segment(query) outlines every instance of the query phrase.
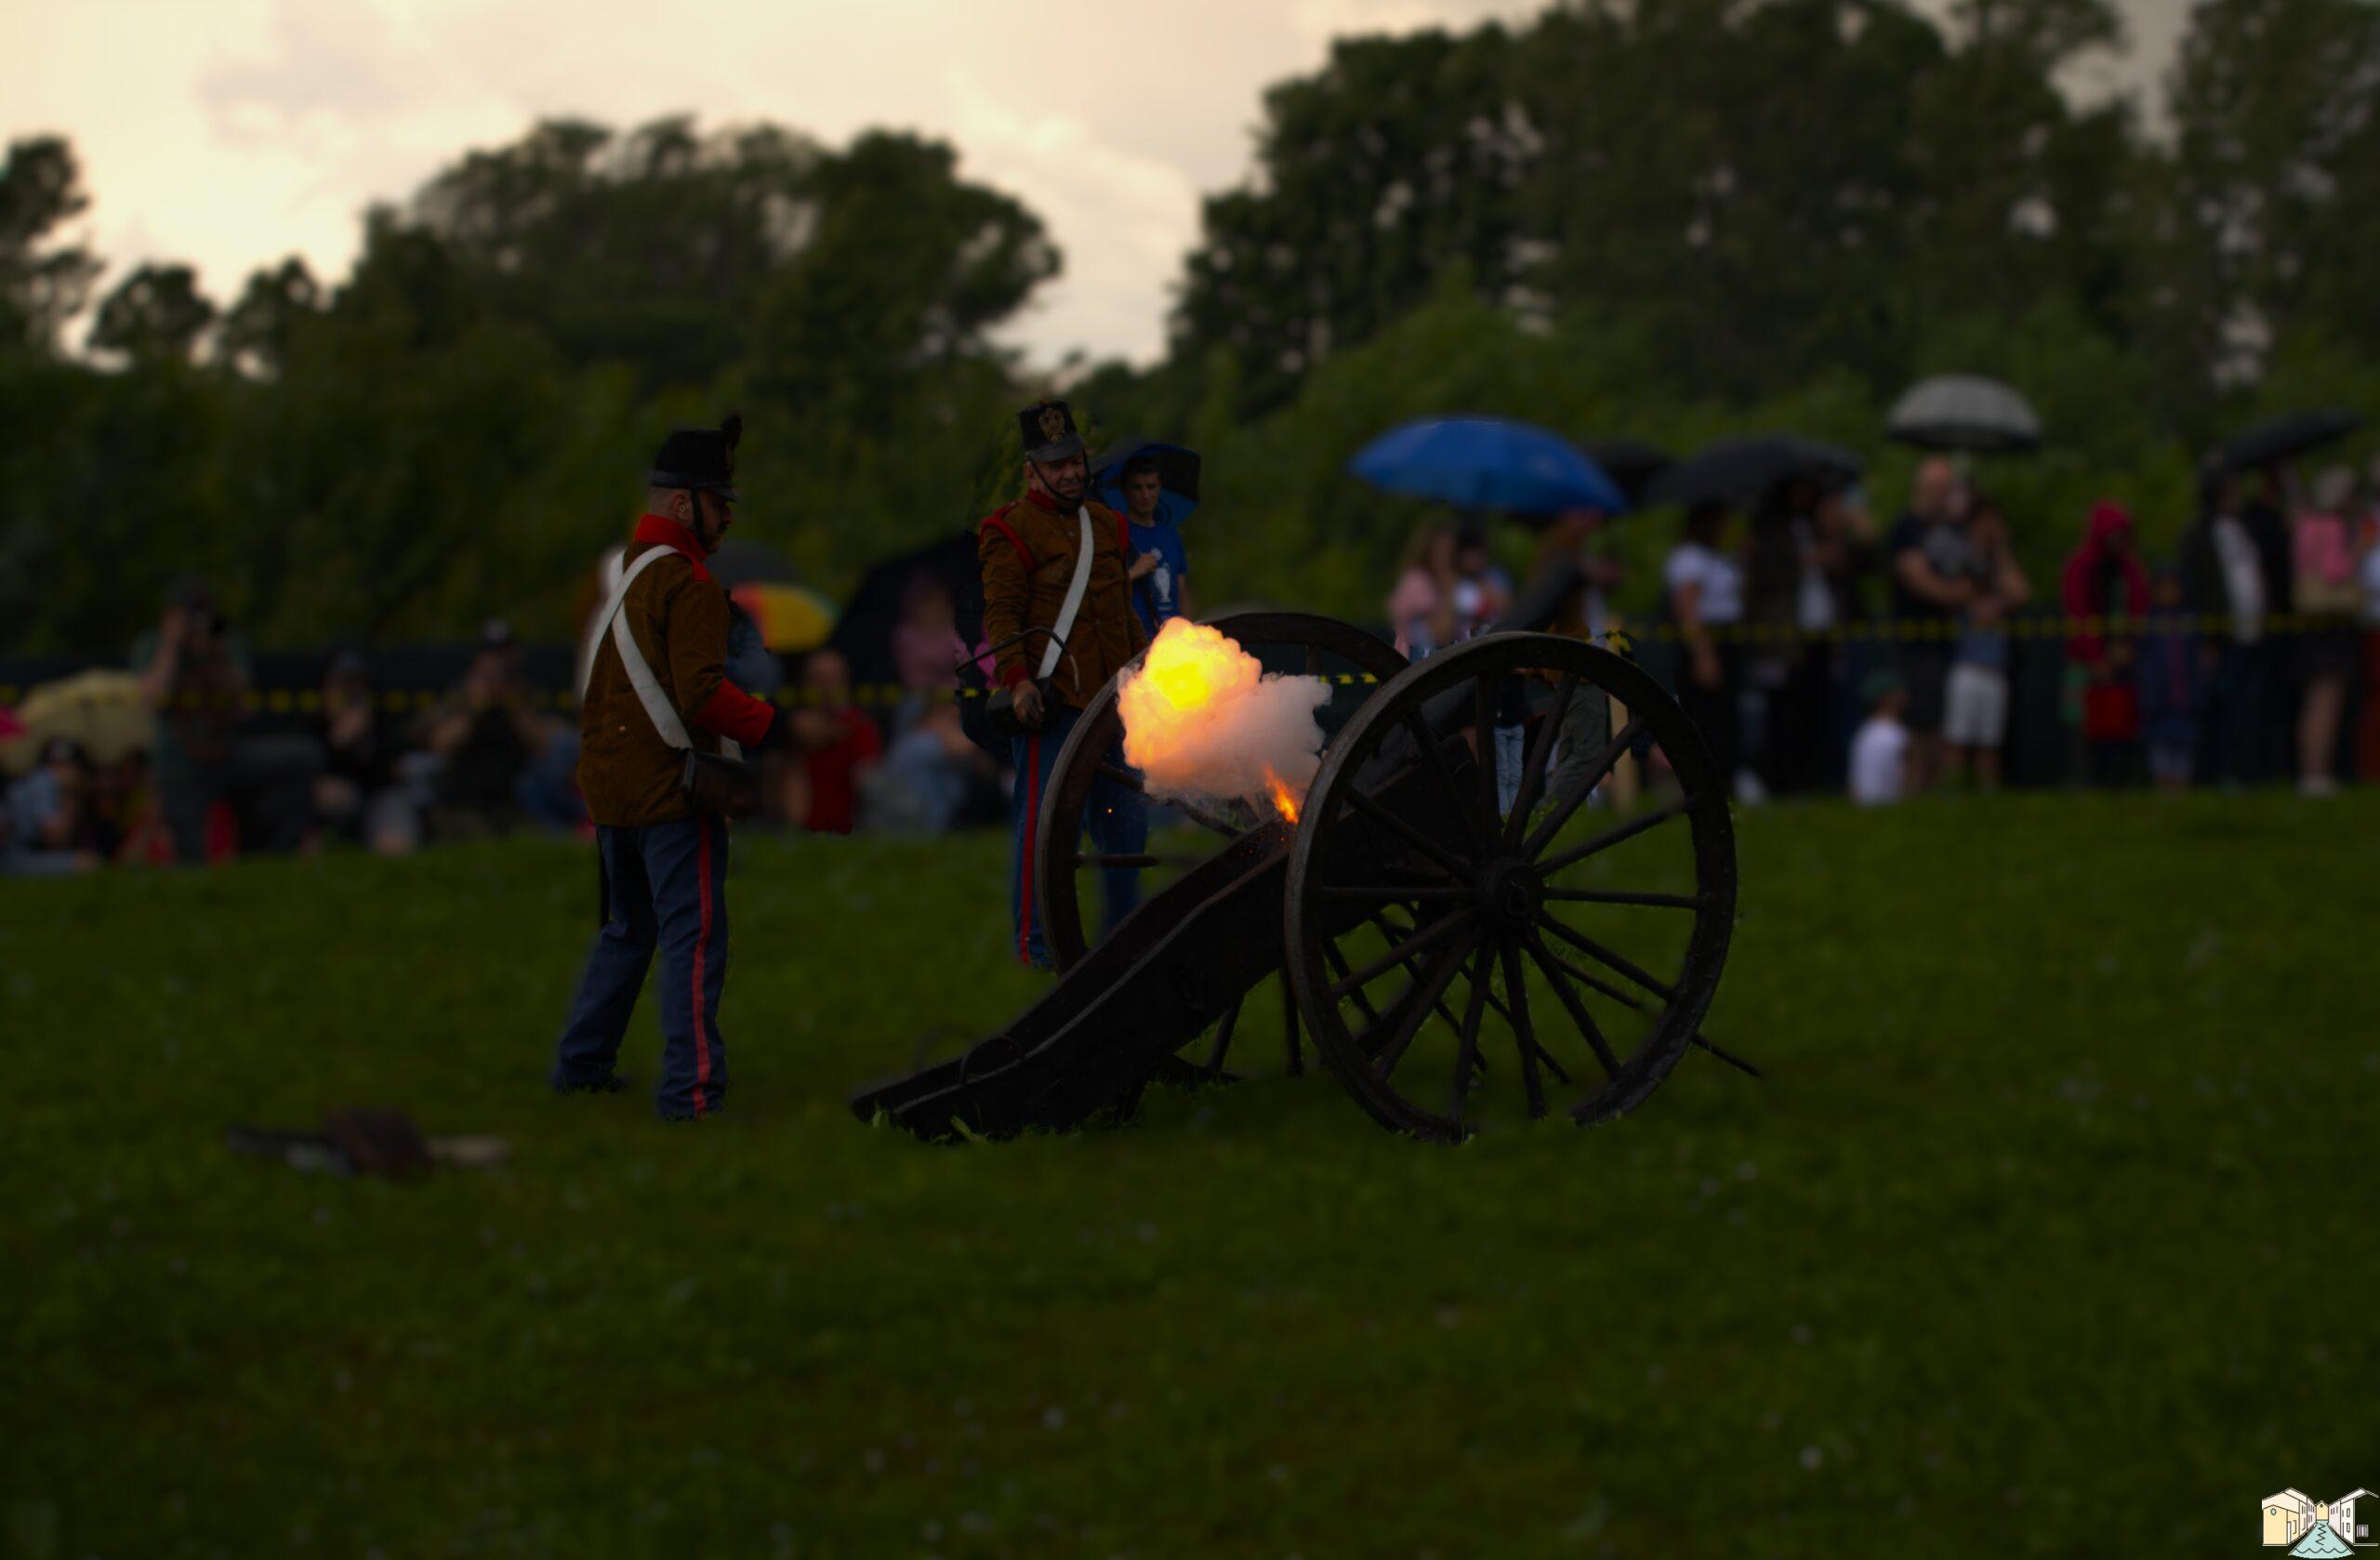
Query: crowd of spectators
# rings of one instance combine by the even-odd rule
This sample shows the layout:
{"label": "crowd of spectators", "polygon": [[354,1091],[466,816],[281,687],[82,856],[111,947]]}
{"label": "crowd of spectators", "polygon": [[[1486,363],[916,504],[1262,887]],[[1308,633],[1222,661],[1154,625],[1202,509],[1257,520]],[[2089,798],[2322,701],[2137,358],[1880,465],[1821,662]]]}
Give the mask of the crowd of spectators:
{"label": "crowd of spectators", "polygon": [[[1938,788],[1997,787],[2011,719],[2012,624],[2037,596],[2012,548],[2007,516],[1945,458],[1919,466],[1906,509],[1878,540],[1858,492],[1789,483],[1752,510],[1747,525],[1723,505],[1696,508],[1662,566],[1664,621],[1678,645],[1677,694],[1742,800],[1844,785],[1861,801],[1888,801]],[[2330,795],[2347,773],[2380,780],[2380,461],[2362,483],[2347,467],[2326,469],[2307,489],[2288,467],[2212,474],[2175,563],[2152,567],[2140,557],[2134,516],[2112,501],[2094,505],[2051,596],[2062,620],[2067,774],[2078,786],[2172,787],[2294,783],[2306,796]],[[1856,621],[1871,633],[1829,633]]]}
{"label": "crowd of spectators", "polygon": [[306,853],[337,840],[399,856],[429,841],[479,838],[518,830],[575,831],[584,816],[574,785],[577,731],[522,674],[522,651],[506,623],[488,622],[460,678],[427,708],[401,709],[384,694],[369,655],[350,648],[333,653],[302,718],[267,718],[258,707],[248,648],[222,615],[206,583],[192,577],[173,587],[156,627],[138,639],[129,656],[146,726],[103,764],[81,742],[61,735],[44,742],[36,767],[8,787],[7,824],[0,829],[0,863],[15,873],[58,873],[116,864],[219,861],[237,854]]}
{"label": "crowd of spectators", "polygon": [[[2078,786],[2294,785],[2308,797],[2331,794],[2347,775],[2380,781],[2380,472],[2330,467],[2307,486],[2286,467],[2213,475],[2173,562],[2142,560],[2133,516],[2112,501],[2093,507],[2053,591],[2039,593],[2017,562],[2006,515],[1946,459],[1918,467],[1905,510],[1880,535],[1858,490],[1787,483],[1741,513],[1718,504],[1694,508],[1661,566],[1662,637],[1675,645],[1674,687],[1741,800],[1835,788],[1874,804],[1946,787],[1996,787],[2012,715],[2010,623],[2030,605],[2060,612],[2068,775]],[[332,654],[301,722],[259,718],[248,651],[201,579],[179,581],[128,661],[148,729],[103,755],[64,737],[45,741],[0,805],[0,870],[27,875],[349,845],[395,856],[438,841],[587,827],[574,776],[579,737],[566,701],[531,684],[510,628],[489,621],[458,679],[435,701],[391,697],[363,651]],[[1000,817],[1008,775],[964,731],[953,697],[968,651],[948,582],[922,570],[905,585],[891,645],[899,688],[862,701],[843,654],[822,646],[792,666],[795,744],[764,760],[765,825],[813,831],[932,834]],[[1421,528],[1383,605],[1396,649],[1416,659],[1484,630],[1510,607],[1515,591],[1476,522]],[[1581,510],[1547,527],[1536,561],[1575,560],[1583,576],[1555,631],[1601,638],[1623,581],[1606,516]],[[730,675],[757,696],[775,696],[787,668],[739,610],[731,633]],[[1167,587],[1166,609],[1187,559],[1151,549],[1140,577]]]}
{"label": "crowd of spectators", "polygon": [[[142,731],[106,764],[70,737],[42,742],[27,773],[7,785],[0,813],[0,870],[23,875],[85,871],[113,864],[221,861],[238,854],[307,853],[339,844],[398,856],[430,844],[524,832],[572,834],[588,830],[575,775],[580,738],[568,699],[524,676],[522,648],[504,621],[488,622],[454,684],[430,701],[384,686],[372,656],[352,647],[332,653],[303,714],[267,716],[256,699],[249,652],[202,580],[176,584],[154,629],[139,638],[129,661],[143,709]],[[857,700],[845,657],[825,646],[794,658],[791,750],[765,756],[763,826],[846,835],[858,829],[929,834],[998,817],[1003,802],[1000,767],[963,734],[952,697],[964,652],[948,586],[923,575],[908,583],[892,638],[901,685],[898,700]],[[730,675],[757,696],[774,697],[787,660],[767,651],[740,607],[731,614]]]}

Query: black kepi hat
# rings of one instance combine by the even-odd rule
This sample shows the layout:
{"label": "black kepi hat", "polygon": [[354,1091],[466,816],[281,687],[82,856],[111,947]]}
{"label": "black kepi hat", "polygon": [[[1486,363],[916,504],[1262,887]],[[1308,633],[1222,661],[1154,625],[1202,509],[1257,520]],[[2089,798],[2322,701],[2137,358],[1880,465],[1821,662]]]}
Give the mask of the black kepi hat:
{"label": "black kepi hat", "polygon": [[741,413],[730,412],[717,429],[682,427],[671,431],[655,455],[647,480],[647,486],[716,492],[732,502],[740,496],[734,483],[735,455],[742,430]]}
{"label": "black kepi hat", "polygon": [[1061,399],[1037,403],[1017,413],[1022,445],[1027,459],[1038,464],[1051,463],[1084,453],[1085,447],[1068,403]]}

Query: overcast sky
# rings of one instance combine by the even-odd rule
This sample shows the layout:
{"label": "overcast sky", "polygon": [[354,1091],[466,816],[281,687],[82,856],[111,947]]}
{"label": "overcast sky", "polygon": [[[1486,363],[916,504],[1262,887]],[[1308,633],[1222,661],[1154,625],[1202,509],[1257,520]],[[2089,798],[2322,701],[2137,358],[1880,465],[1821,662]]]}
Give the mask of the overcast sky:
{"label": "overcast sky", "polygon": [[[465,149],[513,139],[536,117],[573,114],[624,126],[668,112],[694,111],[705,125],[768,118],[838,143],[866,126],[912,126],[955,143],[966,176],[1015,192],[1044,218],[1064,253],[1064,271],[1008,335],[1045,364],[1073,349],[1144,360],[1157,353],[1180,258],[1197,237],[1198,196],[1243,179],[1263,86],[1318,65],[1333,34],[1527,16],[1542,7],[1489,0],[15,0],[0,8],[0,57],[9,61],[6,133],[63,132],[76,147],[93,196],[86,236],[117,273],[141,259],[188,259],[219,302],[257,266],[296,251],[326,279],[345,273],[369,202],[402,197]],[[2103,90],[2152,82],[2169,59],[2187,0],[2120,0],[2135,39],[2132,58],[2099,73]]]}

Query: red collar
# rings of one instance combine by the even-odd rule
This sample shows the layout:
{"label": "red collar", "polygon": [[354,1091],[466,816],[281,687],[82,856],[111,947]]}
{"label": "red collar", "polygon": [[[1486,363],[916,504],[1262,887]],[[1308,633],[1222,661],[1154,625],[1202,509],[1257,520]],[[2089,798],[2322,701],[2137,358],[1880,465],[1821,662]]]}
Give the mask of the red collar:
{"label": "red collar", "polygon": [[[1067,510],[1058,507],[1060,502],[1053,496],[1028,484],[1025,496],[1026,501],[1047,513],[1059,518],[1074,518]],[[1088,503],[1087,493],[1082,503]]]}
{"label": "red collar", "polygon": [[710,584],[712,577],[702,562],[707,553],[694,534],[681,524],[669,518],[647,513],[639,519],[632,538],[634,545],[655,544],[672,549],[687,558],[696,578]]}

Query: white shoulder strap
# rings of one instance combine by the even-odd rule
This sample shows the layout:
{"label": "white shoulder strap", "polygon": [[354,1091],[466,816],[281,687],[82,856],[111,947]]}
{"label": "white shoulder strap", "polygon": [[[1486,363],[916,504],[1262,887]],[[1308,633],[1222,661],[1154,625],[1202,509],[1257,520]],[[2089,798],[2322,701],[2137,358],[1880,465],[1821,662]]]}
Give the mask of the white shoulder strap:
{"label": "white shoulder strap", "polygon": [[1074,625],[1086,591],[1091,565],[1093,536],[1087,506],[1078,506],[1078,562],[1051,636],[1046,644],[1038,680],[1045,681],[1052,675]]}
{"label": "white shoulder strap", "polygon": [[582,702],[591,676],[593,661],[610,615],[617,607],[613,599],[621,591],[626,569],[626,547],[616,546],[606,550],[599,565],[598,575],[605,606],[588,624],[576,653],[575,667],[575,686]]}
{"label": "white shoulder strap", "polygon": [[628,567],[613,595],[590,627],[582,654],[578,692],[583,704],[600,640],[608,627],[632,686],[665,745],[681,751],[693,746],[681,720],[656,681],[621,610],[631,585],[648,567],[668,556],[681,556],[668,547],[654,546]]}

